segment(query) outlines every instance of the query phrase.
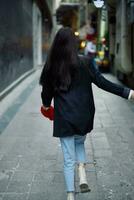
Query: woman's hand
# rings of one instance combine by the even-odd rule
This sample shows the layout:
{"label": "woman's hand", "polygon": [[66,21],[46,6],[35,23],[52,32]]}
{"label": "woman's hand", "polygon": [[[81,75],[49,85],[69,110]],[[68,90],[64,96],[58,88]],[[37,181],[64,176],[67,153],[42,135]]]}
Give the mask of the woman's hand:
{"label": "woman's hand", "polygon": [[134,89],[131,95],[131,99],[134,100]]}
{"label": "woman's hand", "polygon": [[54,110],[53,106],[48,107],[44,107],[43,104],[40,109],[41,112],[43,116],[51,120],[54,120]]}
{"label": "woman's hand", "polygon": [[46,107],[42,105],[43,109],[47,111],[50,107]]}

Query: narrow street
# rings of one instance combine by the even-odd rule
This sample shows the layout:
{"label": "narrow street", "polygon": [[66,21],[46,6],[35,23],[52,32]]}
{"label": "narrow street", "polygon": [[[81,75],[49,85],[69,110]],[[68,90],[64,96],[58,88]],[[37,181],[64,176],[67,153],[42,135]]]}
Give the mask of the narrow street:
{"label": "narrow street", "polygon": [[[0,200],[66,200],[66,194],[62,167],[62,155],[59,140],[52,137],[52,122],[42,117],[40,113],[40,107],[41,103],[40,94],[41,89],[38,83],[40,72],[40,70],[38,70],[26,79],[6,97],[4,99],[0,105]],[[92,191],[90,193],[82,194],[79,191],[77,174],[76,177],[76,200],[133,200],[134,198],[134,113],[134,104],[131,102],[101,90],[95,86],[93,86],[94,90],[96,108],[95,123],[94,130],[88,136],[86,144],[87,158],[88,163],[87,166],[88,181]],[[109,74],[104,74],[108,79],[114,82],[118,82],[116,78]]]}

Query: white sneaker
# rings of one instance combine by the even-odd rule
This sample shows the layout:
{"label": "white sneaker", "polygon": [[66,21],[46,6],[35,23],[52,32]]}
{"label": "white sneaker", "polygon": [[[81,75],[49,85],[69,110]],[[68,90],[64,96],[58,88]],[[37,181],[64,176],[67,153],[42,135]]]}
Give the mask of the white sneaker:
{"label": "white sneaker", "polygon": [[75,200],[74,192],[68,192],[67,195],[67,200]]}
{"label": "white sneaker", "polygon": [[81,163],[78,165],[78,166],[79,181],[81,181],[79,183],[80,189],[82,193],[88,192],[92,191],[91,190],[88,185],[87,181],[85,168],[85,164]]}

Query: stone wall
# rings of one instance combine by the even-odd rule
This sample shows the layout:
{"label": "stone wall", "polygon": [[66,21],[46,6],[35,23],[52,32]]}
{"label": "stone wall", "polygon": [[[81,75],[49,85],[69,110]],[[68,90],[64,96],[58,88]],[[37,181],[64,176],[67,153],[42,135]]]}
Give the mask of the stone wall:
{"label": "stone wall", "polygon": [[15,80],[18,78],[33,67],[32,48],[32,1],[30,0],[13,0],[15,1],[7,0],[1,0],[0,11],[0,92],[2,91]]}

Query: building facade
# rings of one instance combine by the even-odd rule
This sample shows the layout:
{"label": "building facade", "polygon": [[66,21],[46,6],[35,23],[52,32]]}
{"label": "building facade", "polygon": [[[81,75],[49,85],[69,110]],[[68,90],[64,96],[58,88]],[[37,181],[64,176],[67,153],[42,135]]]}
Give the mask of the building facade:
{"label": "building facade", "polygon": [[23,0],[19,1],[15,0],[13,2],[9,0],[1,0],[0,13],[0,28],[1,32],[0,39],[0,97],[2,97],[9,86],[10,87],[15,82],[23,76],[30,74],[38,65],[42,65],[44,61],[44,55],[47,50],[46,44],[52,29],[53,24],[51,15],[50,4],[48,7],[47,1],[43,0]]}
{"label": "building facade", "polygon": [[109,43],[111,59],[114,58],[114,62],[112,61],[113,66],[114,70],[113,70],[115,74],[116,74],[118,78],[129,86],[133,88],[134,88],[134,2],[130,0],[126,1],[127,0],[114,1],[114,0],[111,2],[110,0],[109,3],[112,9],[109,9]]}
{"label": "building facade", "polygon": [[15,0],[13,4],[11,0],[5,0],[7,1],[2,0],[1,2],[0,11],[1,14],[0,19],[0,28],[1,32],[0,41],[0,92],[2,91],[10,84],[24,73],[31,69],[33,64],[32,57],[33,59],[32,50],[32,2],[28,1],[19,1]]}

